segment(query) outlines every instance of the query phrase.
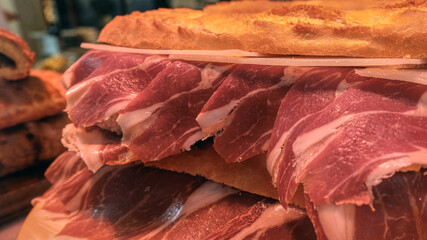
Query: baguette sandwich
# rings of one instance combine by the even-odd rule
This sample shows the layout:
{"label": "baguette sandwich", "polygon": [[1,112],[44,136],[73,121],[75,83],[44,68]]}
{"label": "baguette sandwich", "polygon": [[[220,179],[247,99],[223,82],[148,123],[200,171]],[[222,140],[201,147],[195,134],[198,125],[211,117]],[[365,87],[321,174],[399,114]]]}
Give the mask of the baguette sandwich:
{"label": "baguette sandwich", "polygon": [[342,3],[337,1],[253,2],[243,1],[211,5],[202,10],[176,9],[162,9],[116,17],[102,30],[98,40],[109,45],[85,45],[92,48],[64,73],[63,82],[67,89],[67,113],[72,122],[64,129],[62,142],[69,149],[51,165],[45,175],[53,185],[44,195],[34,200],[34,207],[21,230],[19,239],[262,239],[427,239],[427,173],[427,85],[426,81],[427,33],[422,23],[427,19],[427,1],[361,1]]}

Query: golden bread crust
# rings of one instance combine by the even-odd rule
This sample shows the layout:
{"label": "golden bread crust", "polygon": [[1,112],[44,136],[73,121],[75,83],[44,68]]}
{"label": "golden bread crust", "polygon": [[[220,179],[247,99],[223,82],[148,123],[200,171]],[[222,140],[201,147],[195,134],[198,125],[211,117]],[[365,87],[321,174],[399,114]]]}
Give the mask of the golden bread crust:
{"label": "golden bread crust", "polygon": [[51,71],[31,70],[30,76],[27,78],[20,81],[0,81],[0,129],[21,123],[40,119],[44,117],[54,115],[62,111],[66,107],[65,94],[65,90],[60,82],[62,75],[58,73]]}
{"label": "golden bread crust", "polygon": [[27,77],[31,69],[34,64],[35,57],[35,53],[31,51],[31,50],[27,43],[20,37],[4,29],[0,29],[0,48],[1,60],[5,60],[5,58],[9,58],[7,61],[11,60],[14,64],[10,65],[10,63],[7,64],[0,62],[0,78],[11,80],[15,80],[22,79]]}
{"label": "golden bread crust", "polygon": [[261,158],[252,158],[240,163],[226,163],[215,151],[212,147],[199,148],[195,147],[191,151],[176,155],[157,161],[145,163],[146,166],[153,166],[161,169],[190,174],[196,176],[202,176],[210,180],[240,189],[244,191],[276,199],[278,199],[278,193],[272,183],[271,178],[265,166],[265,160]]}
{"label": "golden bread crust", "polygon": [[101,32],[98,41],[119,46],[156,49],[208,49],[212,50],[235,49],[271,54],[333,56],[364,57],[403,57],[418,58],[427,57],[427,29],[420,23],[427,22],[427,4],[426,0],[388,1],[388,6],[382,1],[374,1],[370,4],[366,1],[355,1],[360,4],[348,3],[344,5],[334,1],[260,2],[240,2],[222,3],[208,7],[203,10],[177,9],[161,9],[142,13],[137,12],[124,16],[116,16]]}

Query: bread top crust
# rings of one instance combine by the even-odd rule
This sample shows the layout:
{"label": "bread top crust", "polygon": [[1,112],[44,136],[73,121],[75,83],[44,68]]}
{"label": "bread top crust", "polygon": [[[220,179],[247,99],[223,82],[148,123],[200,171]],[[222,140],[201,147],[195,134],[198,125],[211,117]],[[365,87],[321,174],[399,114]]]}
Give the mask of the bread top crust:
{"label": "bread top crust", "polygon": [[7,58],[7,61],[13,61],[13,64],[5,64],[0,62],[0,79],[15,80],[26,78],[29,74],[30,70],[34,64],[35,58],[35,53],[31,51],[31,50],[27,43],[20,37],[4,29],[0,29],[0,54],[3,54],[2,58]]}
{"label": "bread top crust", "polygon": [[261,1],[251,2],[225,2],[207,7],[203,10],[177,9],[162,9],[144,12],[135,12],[129,15],[115,17],[101,32],[98,41],[114,45],[138,48],[161,49],[219,50],[224,49],[238,49],[255,52],[273,54],[324,56],[420,58],[427,57],[427,29],[422,23],[427,21],[427,1],[423,0],[391,1],[349,1],[345,4],[337,0],[324,1],[266,2]]}

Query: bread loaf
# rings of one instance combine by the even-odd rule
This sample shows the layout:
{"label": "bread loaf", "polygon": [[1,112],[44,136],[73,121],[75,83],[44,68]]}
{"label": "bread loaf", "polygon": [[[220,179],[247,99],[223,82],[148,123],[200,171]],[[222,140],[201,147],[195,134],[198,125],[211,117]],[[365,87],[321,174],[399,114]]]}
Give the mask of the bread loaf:
{"label": "bread loaf", "polygon": [[142,13],[137,12],[124,16],[118,16],[101,31],[98,41],[114,45],[138,48],[163,49],[207,49],[211,50],[230,49],[238,49],[269,54],[327,56],[368,57],[421,58],[427,57],[427,29],[423,23],[427,22],[427,4],[426,0],[394,1],[353,1],[346,3],[336,0],[324,1],[266,2],[259,1],[253,2],[238,2],[222,3],[207,7],[203,10],[177,9],[161,9]]}

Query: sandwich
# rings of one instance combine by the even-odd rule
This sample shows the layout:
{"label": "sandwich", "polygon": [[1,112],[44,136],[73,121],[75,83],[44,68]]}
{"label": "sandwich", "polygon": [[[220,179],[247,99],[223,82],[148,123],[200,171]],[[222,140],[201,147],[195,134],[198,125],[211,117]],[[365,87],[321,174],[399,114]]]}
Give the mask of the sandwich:
{"label": "sandwich", "polygon": [[0,204],[2,208],[0,212],[0,224],[25,213],[30,205],[30,200],[44,192],[49,186],[48,182],[43,180],[41,173],[46,169],[47,163],[51,161],[65,150],[60,142],[62,129],[69,121],[67,115],[62,112],[65,107],[65,90],[60,82],[61,74],[55,72],[32,69],[34,62],[35,55],[24,40],[18,36],[0,28],[0,183],[1,187],[0,196]]}
{"label": "sandwich", "polygon": [[62,141],[68,150],[49,167],[45,175],[53,185],[45,194],[33,201],[34,207],[21,230],[20,238],[121,239],[426,239],[427,140],[427,87],[426,80],[427,33],[420,23],[427,18],[427,3],[423,1],[359,1],[342,4],[336,1],[270,2],[257,1],[220,3],[201,10],[179,9],[163,9],[115,17],[101,32],[98,41],[109,45],[84,45],[91,49],[63,74],[63,82],[67,89],[67,113],[72,122],[64,128]]}

